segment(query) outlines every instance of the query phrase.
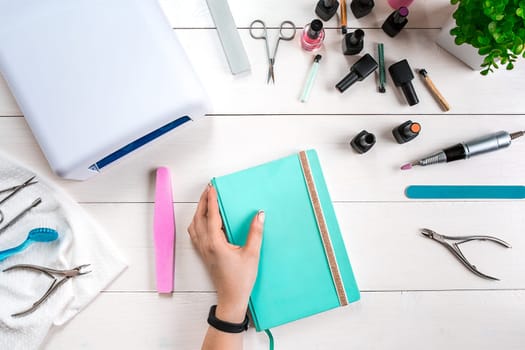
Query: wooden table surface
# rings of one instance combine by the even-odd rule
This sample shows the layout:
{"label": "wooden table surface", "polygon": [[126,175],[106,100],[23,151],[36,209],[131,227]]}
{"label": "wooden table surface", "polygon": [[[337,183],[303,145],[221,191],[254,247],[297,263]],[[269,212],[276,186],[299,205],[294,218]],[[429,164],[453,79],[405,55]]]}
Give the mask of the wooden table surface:
{"label": "wooden table surface", "polygon": [[[333,88],[358,57],[341,55],[341,35],[335,18],[328,22],[319,73],[308,104],[297,101],[313,55],[300,49],[299,34],[293,42],[281,42],[275,68],[275,86],[265,84],[267,65],[263,42],[251,39],[247,28],[252,20],[261,18],[268,24],[272,44],[282,20],[292,20],[300,29],[314,18],[315,1],[228,1],[253,68],[251,74],[237,77],[231,75],[205,1],[161,0],[162,6],[213,100],[213,112],[203,120],[169,134],[87,182],[65,181],[53,175],[5,83],[0,82],[0,149],[56,181],[106,229],[128,259],[130,267],[89,306],[67,325],[51,332],[43,349],[198,349],[206,329],[207,311],[216,298],[213,286],[186,233],[201,192],[209,179],[312,147],[318,151],[362,297],[360,302],[273,329],[277,349],[523,349],[525,345],[525,201],[415,201],[404,198],[404,188],[410,184],[522,184],[525,173],[525,140],[516,140],[512,148],[470,160],[401,172],[399,165],[449,145],[498,130],[525,130],[524,65],[521,61],[512,73],[502,70],[484,78],[435,45],[434,39],[453,10],[447,0],[418,0],[410,8],[409,25],[395,38],[388,38],[379,27],[391,10],[384,0],[377,0],[372,14],[356,21],[349,10],[349,27],[365,29],[365,51],[375,55],[376,42],[384,42],[386,66],[406,57],[413,68],[425,68],[452,106],[450,113],[443,113],[418,76],[413,81],[421,102],[410,108],[388,76],[387,94],[378,94],[376,78],[370,77],[341,94]],[[177,227],[176,268],[176,293],[167,297],[156,294],[152,237],[154,169],[160,165],[171,168]],[[486,281],[471,274],[442,247],[418,234],[424,226],[445,234],[493,234],[513,244],[510,250],[484,242],[464,246],[465,255],[482,271],[500,277],[501,281]],[[391,129],[410,118],[423,124],[420,137],[401,146],[392,139]],[[357,155],[347,144],[362,128],[377,134],[377,145],[366,155]],[[268,349],[267,336],[250,329],[245,338],[245,349]]]}

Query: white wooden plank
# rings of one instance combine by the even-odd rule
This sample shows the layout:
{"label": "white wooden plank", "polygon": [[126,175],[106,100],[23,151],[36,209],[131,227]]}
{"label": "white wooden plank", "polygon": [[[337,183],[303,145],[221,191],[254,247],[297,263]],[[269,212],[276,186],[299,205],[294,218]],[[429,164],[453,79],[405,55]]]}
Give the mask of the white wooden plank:
{"label": "white wooden plank", "polygon": [[[315,8],[318,0],[286,1],[269,0],[259,3],[255,6],[242,0],[229,0],[228,2],[236,23],[238,27],[247,27],[255,19],[263,19],[268,25],[277,26],[284,20],[292,20],[297,26],[302,26],[316,17]],[[190,1],[174,0],[161,0],[160,2],[172,26],[179,28],[211,28],[215,27],[208,10],[205,0]],[[407,25],[408,28],[440,28],[445,21],[451,16],[453,9],[448,0],[420,0],[413,3],[410,7],[409,21]],[[376,0],[374,10],[368,15],[359,19],[355,18],[350,8],[351,0],[347,1],[348,24],[353,27],[380,28],[386,18],[393,10],[385,0]],[[334,28],[339,26],[339,11],[325,26]]]}
{"label": "white wooden plank", "polygon": [[[510,148],[469,160],[404,171],[398,170],[401,165],[442,148],[479,136],[500,130],[517,131],[525,126],[525,116],[383,116],[319,116],[232,116],[210,117],[167,135],[88,181],[80,182],[62,180],[52,174],[35,141],[22,118],[0,118],[0,149],[27,165],[54,179],[79,202],[153,201],[154,185],[153,170],[160,165],[171,167],[175,202],[196,202],[202,189],[211,178],[260,164],[308,148],[317,148],[333,201],[403,201],[405,186],[412,184],[524,184],[525,160],[521,155],[525,146],[525,139],[517,139]],[[391,130],[409,118],[419,121],[422,125],[421,135],[409,144],[397,145],[391,134]],[[376,146],[367,154],[359,155],[350,148],[349,142],[362,128],[375,133],[378,140]]]}
{"label": "white wooden plank", "polygon": [[[273,329],[277,349],[301,349],[305,350],[330,349],[480,349],[490,349],[503,348],[507,350],[522,349],[525,341],[525,291],[483,292],[463,291],[461,292],[363,293],[362,300],[345,308],[340,308],[301,320]],[[205,322],[209,306],[215,302],[215,294],[190,294],[178,293],[171,297],[161,297],[151,293],[103,293],[97,300],[68,324],[52,333],[43,348],[56,350],[65,349],[195,349],[199,349],[207,327]],[[251,328],[245,336],[245,349],[268,349],[268,342],[264,333],[257,333]]]}
{"label": "white wooden plank", "polygon": [[[521,230],[525,225],[525,218],[522,214],[525,209],[525,203],[504,202],[498,203],[428,203],[336,203],[335,207],[349,256],[361,290],[439,290],[462,289],[525,289],[525,241]],[[114,204],[83,204],[84,206],[108,231],[131,265],[107,290],[111,291],[155,291],[155,272],[152,233],[153,204],[144,203]],[[190,241],[186,230],[194,214],[195,204],[175,203],[177,230],[175,291],[214,291],[213,287],[204,267]],[[446,235],[488,234],[494,235],[508,241],[513,249],[506,249],[489,242],[472,243],[462,246],[466,256],[483,272],[501,278],[499,282],[483,280],[470,273],[442,246],[422,236],[418,231],[422,228],[429,228]]]}
{"label": "white wooden plank", "polygon": [[[341,95],[334,86],[349,72],[349,68],[359,56],[343,56],[341,47],[342,37],[337,29],[328,30],[324,49],[319,52],[323,55],[318,76],[309,103],[299,103],[299,97],[313,56],[300,48],[299,34],[292,42],[281,43],[275,65],[275,86],[266,84],[267,61],[263,42],[250,37],[247,29],[241,30],[241,37],[245,45],[252,67],[252,74],[244,76],[231,76],[222,48],[215,30],[178,30],[177,33],[188,55],[211,97],[214,114],[417,114],[442,114],[440,108],[428,91],[420,77],[415,77],[413,84],[422,102],[409,108],[401,93],[387,76],[387,94],[378,94],[376,79],[372,77],[357,83]],[[451,113],[468,114],[484,114],[525,113],[524,107],[515,103],[521,96],[521,84],[525,73],[522,62],[518,62],[513,72],[503,69],[488,77],[484,77],[469,68],[436,45],[434,39],[440,30],[405,30],[397,38],[390,38],[380,30],[368,29],[366,33],[364,52],[374,53],[377,42],[385,42],[385,61],[387,66],[406,57],[413,68],[426,68],[434,82],[452,106]],[[4,103],[0,104],[0,116],[19,114],[4,85],[0,82],[0,94]],[[278,30],[270,30],[272,44]]]}

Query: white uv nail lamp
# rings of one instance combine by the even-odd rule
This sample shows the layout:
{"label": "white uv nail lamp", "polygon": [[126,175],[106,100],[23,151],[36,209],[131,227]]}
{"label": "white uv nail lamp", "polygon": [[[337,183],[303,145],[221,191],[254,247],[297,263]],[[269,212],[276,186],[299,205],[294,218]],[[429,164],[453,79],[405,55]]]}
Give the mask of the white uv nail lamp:
{"label": "white uv nail lamp", "polygon": [[210,109],[206,94],[182,48],[156,0],[0,0],[0,70],[53,170],[61,177],[82,180],[91,177],[118,160],[166,133],[190,121],[203,117]]}

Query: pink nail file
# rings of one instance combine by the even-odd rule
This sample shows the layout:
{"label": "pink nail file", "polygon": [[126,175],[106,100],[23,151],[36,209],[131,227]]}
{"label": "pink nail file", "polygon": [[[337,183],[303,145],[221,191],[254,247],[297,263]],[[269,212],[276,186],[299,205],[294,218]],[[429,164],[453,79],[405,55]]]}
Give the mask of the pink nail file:
{"label": "pink nail file", "polygon": [[158,293],[172,293],[174,286],[174,259],[175,237],[175,222],[172,195],[172,189],[169,169],[165,167],[161,167],[157,169],[154,213],[154,237],[156,260],[156,265],[157,287]]}

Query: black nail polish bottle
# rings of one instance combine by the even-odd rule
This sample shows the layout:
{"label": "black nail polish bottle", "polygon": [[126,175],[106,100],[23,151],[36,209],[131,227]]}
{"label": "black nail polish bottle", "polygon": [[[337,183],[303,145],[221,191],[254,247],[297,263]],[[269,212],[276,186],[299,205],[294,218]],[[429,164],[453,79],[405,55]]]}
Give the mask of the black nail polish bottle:
{"label": "black nail polish bottle", "polygon": [[379,67],[377,63],[370,54],[366,54],[356,62],[350,69],[350,73],[345,76],[338,84],[337,82],[336,88],[342,93],[357,81],[362,81],[374,71]]}
{"label": "black nail polish bottle", "polygon": [[418,97],[411,82],[414,78],[411,67],[409,65],[407,60],[405,59],[394,64],[389,67],[389,71],[392,78],[396,86],[401,87],[407,101],[410,106],[417,104],[419,101]]}
{"label": "black nail polish bottle", "polygon": [[365,34],[363,30],[358,29],[353,32],[348,33],[344,36],[342,44],[343,44],[343,51],[344,55],[353,55],[357,54],[362,51],[364,42],[364,36]]}
{"label": "black nail polish bottle", "polygon": [[337,11],[337,10],[339,6],[339,2],[336,0],[319,0],[316,7],[315,12],[318,17],[325,21],[327,21],[332,18]]}
{"label": "black nail polish bottle", "polygon": [[385,21],[382,26],[385,33],[392,37],[396,36],[404,27],[408,22],[407,18],[409,11],[407,7],[401,7],[392,13]]}
{"label": "black nail polish bottle", "polygon": [[360,18],[369,14],[375,5],[374,0],[352,0],[350,7],[353,13],[356,18]]}
{"label": "black nail polish bottle", "polygon": [[353,138],[350,143],[351,147],[357,152],[361,154],[365,153],[371,149],[375,144],[376,142],[376,138],[374,134],[370,133],[365,130],[363,130]]}
{"label": "black nail polish bottle", "polygon": [[391,131],[396,141],[401,144],[408,142],[412,140],[418,136],[421,130],[421,126],[419,123],[409,120],[396,127]]}

